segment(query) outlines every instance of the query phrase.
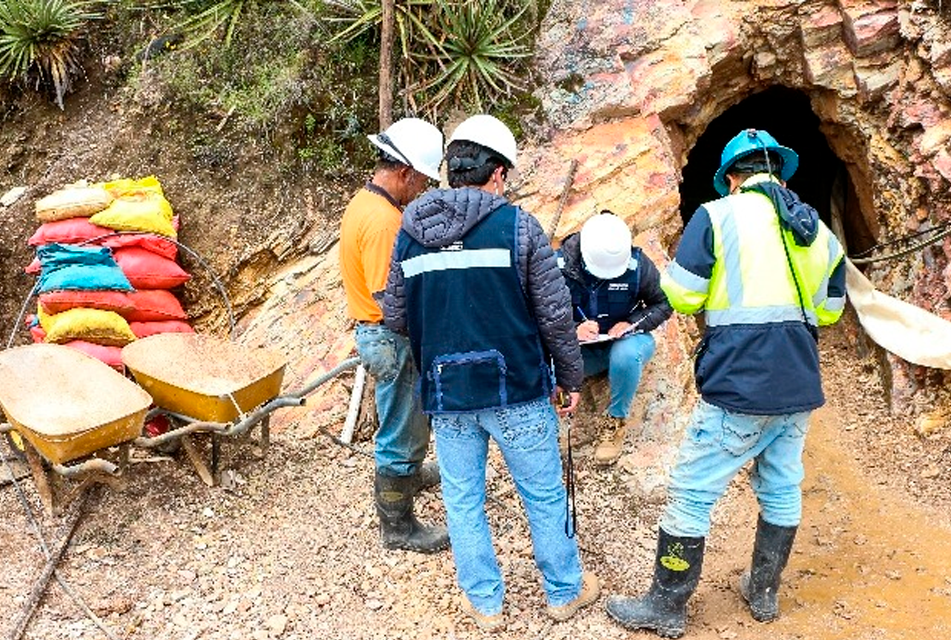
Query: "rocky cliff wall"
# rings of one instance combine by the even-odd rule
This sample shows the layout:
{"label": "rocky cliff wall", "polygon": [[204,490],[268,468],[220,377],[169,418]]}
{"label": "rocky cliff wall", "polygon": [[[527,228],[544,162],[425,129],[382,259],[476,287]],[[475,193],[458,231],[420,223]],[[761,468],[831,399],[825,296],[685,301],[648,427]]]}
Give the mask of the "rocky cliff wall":
{"label": "rocky cliff wall", "polygon": [[[951,222],[951,17],[936,2],[858,1],[629,1],[583,2],[555,1],[545,27],[541,66],[549,81],[540,93],[551,122],[550,139],[527,158],[523,204],[547,221],[556,216],[570,159],[579,165],[557,227],[557,237],[577,229],[589,214],[604,207],[624,215],[662,261],[673,252],[682,224],[685,174],[693,153],[727,113],[760,94],[780,88],[806,97],[810,114],[779,104],[747,125],[769,129],[785,144],[797,149],[803,137],[818,130],[843,172],[850,200],[843,208],[846,242],[861,249]],[[879,289],[949,318],[950,242],[946,241],[898,260],[871,264],[866,268]],[[887,358],[887,377],[896,411],[938,404],[946,376]],[[740,125],[707,142],[719,150]],[[817,161],[800,148],[803,166]],[[716,158],[706,166],[706,181],[716,169]],[[691,340],[681,337],[680,357]],[[687,380],[691,373],[684,366],[678,373]],[[814,203],[822,212],[829,203]]]}

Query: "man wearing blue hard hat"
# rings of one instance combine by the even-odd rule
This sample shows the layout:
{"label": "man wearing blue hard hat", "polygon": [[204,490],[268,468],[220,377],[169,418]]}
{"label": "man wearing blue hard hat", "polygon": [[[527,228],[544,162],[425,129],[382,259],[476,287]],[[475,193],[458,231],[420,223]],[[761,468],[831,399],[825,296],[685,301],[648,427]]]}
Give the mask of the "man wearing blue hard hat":
{"label": "man wearing blue hard hat", "polygon": [[628,629],[653,629],[659,636],[677,638],[686,631],[686,603],[699,582],[711,511],[735,475],[752,460],[750,481],[760,507],[751,566],[740,578],[739,591],[757,622],[770,622],[779,616],[777,592],[801,517],[802,452],[810,413],[824,403],[819,366],[818,327],[837,321],[845,304],[844,252],[840,244],[812,207],[804,203],[785,184],[798,168],[798,155],[763,130],[747,129],[736,135],[724,148],[713,185],[723,197],[700,206],[686,226],[675,257],[660,282],[674,310],[685,314],[704,312],[706,330],[695,354],[695,378],[700,395],[671,474],[667,506],[660,521],[654,576],[649,592],[641,598],[611,596],[606,604],[609,615]]}

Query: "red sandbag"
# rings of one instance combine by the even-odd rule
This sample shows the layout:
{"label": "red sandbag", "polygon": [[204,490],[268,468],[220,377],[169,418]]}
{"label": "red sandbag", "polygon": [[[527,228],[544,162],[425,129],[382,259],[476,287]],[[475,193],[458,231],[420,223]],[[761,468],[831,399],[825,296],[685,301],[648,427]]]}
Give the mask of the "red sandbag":
{"label": "red sandbag", "polygon": [[126,292],[106,290],[59,290],[42,293],[38,296],[40,305],[45,312],[51,315],[79,307],[114,311],[124,316],[135,309],[134,301],[129,297],[132,292]]}
{"label": "red sandbag", "polygon": [[97,237],[113,233],[112,229],[92,224],[87,217],[77,217],[47,222],[39,226],[28,241],[30,246],[39,246],[52,243],[69,244],[79,244]]}
{"label": "red sandbag", "polygon": [[116,249],[113,255],[115,260],[132,286],[136,289],[170,289],[185,283],[191,276],[174,261],[139,247],[132,246]]}
{"label": "red sandbag", "polygon": [[133,309],[121,314],[131,322],[141,322],[175,320],[186,320],[187,316],[180,302],[170,291],[163,289],[142,289],[128,294]]}

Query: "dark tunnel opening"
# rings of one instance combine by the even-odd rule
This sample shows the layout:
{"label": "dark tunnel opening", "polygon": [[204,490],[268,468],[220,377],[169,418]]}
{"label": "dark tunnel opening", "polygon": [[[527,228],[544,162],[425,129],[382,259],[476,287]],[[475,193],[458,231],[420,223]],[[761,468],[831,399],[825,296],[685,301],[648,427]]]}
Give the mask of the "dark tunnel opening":
{"label": "dark tunnel opening", "polygon": [[854,190],[844,165],[832,150],[820,129],[820,120],[812,110],[808,95],[798,90],[775,86],[753,95],[727,110],[711,122],[688,155],[680,188],[681,216],[685,224],[701,204],[719,197],[713,186],[713,177],[719,166],[721,152],[728,141],[742,129],[753,128],[766,130],[782,145],[792,148],[800,157],[799,169],[786,185],[818,210],[823,221],[831,226],[832,210],[834,205],[842,212],[843,234],[850,254],[874,246],[875,240],[860,212]]}

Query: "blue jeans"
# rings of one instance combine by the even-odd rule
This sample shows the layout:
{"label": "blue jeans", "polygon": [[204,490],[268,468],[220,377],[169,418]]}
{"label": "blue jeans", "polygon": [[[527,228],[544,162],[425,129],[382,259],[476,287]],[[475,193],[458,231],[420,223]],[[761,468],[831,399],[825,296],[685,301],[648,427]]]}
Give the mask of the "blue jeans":
{"label": "blue jeans", "polygon": [[680,449],[678,459],[671,475],[668,504],[659,525],[670,535],[685,537],[706,537],[710,528],[710,514],[716,502],[725,492],[731,480],[749,460],[754,460],[750,483],[759,503],[763,519],[770,524],[783,527],[797,527],[801,519],[802,502],[800,485],[804,476],[802,456],[810,412],[771,416],[762,416],[731,413],[701,400],[695,409]]}
{"label": "blue jeans", "polygon": [[580,592],[582,573],[576,539],[566,536],[566,492],[562,480],[562,470],[557,437],[559,423],[547,398],[515,406],[460,414],[434,415],[432,419],[442,483],[442,491],[458,583],[472,605],[482,614],[493,615],[502,611],[504,587],[485,512],[487,451],[490,437],[497,443],[525,508],[530,528],[536,565],[543,576],[543,586],[549,605],[560,606],[576,598]]}
{"label": "blue jeans", "polygon": [[375,455],[377,471],[387,476],[405,476],[413,474],[426,455],[430,436],[430,426],[414,390],[418,376],[412,356],[408,339],[380,325],[358,324],[355,333],[356,348],[363,364],[375,382],[375,396],[379,427],[375,440]]}
{"label": "blue jeans", "polygon": [[608,371],[611,397],[607,412],[611,417],[626,418],[629,414],[634,397],[636,393],[643,368],[655,352],[655,340],[650,333],[636,333],[608,343],[582,345],[581,349],[584,365],[584,378]]}

